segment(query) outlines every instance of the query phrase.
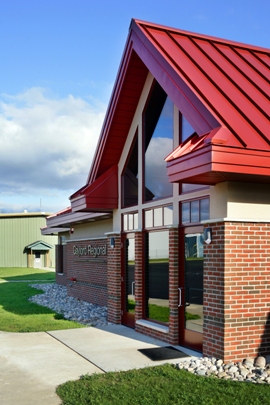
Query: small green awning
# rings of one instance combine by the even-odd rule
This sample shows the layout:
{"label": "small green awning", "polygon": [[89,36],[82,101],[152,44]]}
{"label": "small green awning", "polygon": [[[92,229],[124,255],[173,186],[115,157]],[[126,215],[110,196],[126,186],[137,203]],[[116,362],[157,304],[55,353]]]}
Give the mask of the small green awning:
{"label": "small green awning", "polygon": [[40,240],[41,241],[37,241],[27,246],[26,245],[26,249],[31,249],[33,251],[46,251],[53,248],[53,246],[48,243],[45,242]]}

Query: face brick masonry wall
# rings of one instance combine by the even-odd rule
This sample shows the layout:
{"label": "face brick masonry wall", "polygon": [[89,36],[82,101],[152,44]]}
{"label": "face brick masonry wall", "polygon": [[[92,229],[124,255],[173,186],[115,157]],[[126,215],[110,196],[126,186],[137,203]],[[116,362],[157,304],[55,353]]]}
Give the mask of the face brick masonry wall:
{"label": "face brick masonry wall", "polygon": [[101,239],[76,241],[67,243],[66,248],[66,274],[68,295],[78,298],[82,300],[103,306],[107,306],[107,258],[108,250],[107,239],[103,238]]}
{"label": "face brick masonry wall", "polygon": [[203,351],[204,355],[214,356],[229,361],[238,361],[248,357],[270,354],[270,228],[270,224],[256,223],[245,223],[221,222],[207,225],[212,228],[213,242],[205,247],[204,282],[204,330]]}

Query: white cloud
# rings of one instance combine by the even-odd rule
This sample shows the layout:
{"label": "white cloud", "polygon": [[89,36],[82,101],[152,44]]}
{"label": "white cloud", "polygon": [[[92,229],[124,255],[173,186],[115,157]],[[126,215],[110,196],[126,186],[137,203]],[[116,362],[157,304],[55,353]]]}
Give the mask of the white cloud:
{"label": "white cloud", "polygon": [[[38,200],[44,196],[54,201],[53,206],[58,206],[56,197],[60,194],[68,201],[68,196],[85,184],[103,121],[106,107],[102,104],[94,100],[90,103],[79,98],[75,98],[71,95],[63,100],[47,94],[45,90],[40,88],[33,88],[15,96],[5,95],[0,96],[0,210],[8,211],[9,206],[12,211],[16,210],[11,202],[15,197],[18,207],[21,200],[34,198]],[[25,205],[27,201],[23,201],[25,209],[29,209]]]}

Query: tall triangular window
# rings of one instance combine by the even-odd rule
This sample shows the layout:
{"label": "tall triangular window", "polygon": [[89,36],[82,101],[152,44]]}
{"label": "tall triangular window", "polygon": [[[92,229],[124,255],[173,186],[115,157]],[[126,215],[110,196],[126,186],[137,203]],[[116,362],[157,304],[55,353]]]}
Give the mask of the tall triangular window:
{"label": "tall triangular window", "polygon": [[125,207],[131,206],[138,205],[138,135],[136,132],[134,139],[133,144],[124,169],[122,177],[122,206]]}
{"label": "tall triangular window", "polygon": [[157,82],[155,82],[149,100],[145,109],[143,118],[144,122],[144,201],[149,201],[172,196],[173,190],[173,185],[168,181],[166,165],[164,159],[173,149],[173,113],[174,109],[172,101]]}

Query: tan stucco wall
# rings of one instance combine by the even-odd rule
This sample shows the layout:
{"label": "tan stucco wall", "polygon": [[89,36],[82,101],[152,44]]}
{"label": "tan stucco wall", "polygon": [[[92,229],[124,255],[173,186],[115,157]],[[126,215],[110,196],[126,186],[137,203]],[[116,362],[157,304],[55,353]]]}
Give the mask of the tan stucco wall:
{"label": "tan stucco wall", "polygon": [[261,221],[263,220],[270,221],[270,185],[266,184],[247,183],[235,182],[224,182],[212,187],[210,191],[210,219],[228,218],[238,220],[256,220]]}
{"label": "tan stucco wall", "polygon": [[84,224],[81,224],[73,226],[74,232],[69,236],[69,240],[87,239],[97,237],[104,237],[106,232],[111,232],[113,228],[112,227],[112,219],[104,219],[106,220],[102,220],[93,222],[88,222]]}

